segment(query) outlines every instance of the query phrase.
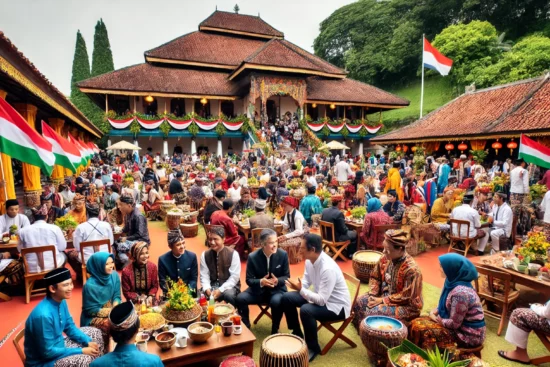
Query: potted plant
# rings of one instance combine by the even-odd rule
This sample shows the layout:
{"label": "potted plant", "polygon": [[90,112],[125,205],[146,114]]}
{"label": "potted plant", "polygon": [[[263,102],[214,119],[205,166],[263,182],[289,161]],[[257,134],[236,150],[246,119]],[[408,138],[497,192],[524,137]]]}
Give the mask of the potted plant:
{"label": "potted plant", "polygon": [[202,313],[202,309],[196,302],[191,293],[191,291],[185,283],[180,278],[176,283],[169,279],[167,281],[168,291],[166,297],[167,301],[162,310],[161,314],[169,323],[178,324],[185,324],[193,322],[200,317]]}
{"label": "potted plant", "polygon": [[247,218],[250,218],[256,214],[256,211],[253,209],[244,209],[243,212],[243,216]]}
{"label": "potted plant", "polygon": [[359,220],[363,219],[367,212],[365,207],[363,206],[358,206],[360,207],[353,208],[351,211],[352,217],[357,221],[361,221]]}
{"label": "potted plant", "polygon": [[78,224],[74,218],[69,214],[68,214],[56,219],[54,223],[56,225],[64,232],[67,238],[71,238],[73,231],[77,228]]}

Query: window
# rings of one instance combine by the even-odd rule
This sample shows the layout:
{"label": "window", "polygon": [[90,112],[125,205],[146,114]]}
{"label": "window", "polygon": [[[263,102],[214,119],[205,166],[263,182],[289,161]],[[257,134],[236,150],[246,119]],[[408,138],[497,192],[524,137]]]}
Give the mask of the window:
{"label": "window", "polygon": [[124,115],[129,114],[131,113],[130,106],[130,100],[128,96],[114,95],[110,95],[108,98],[109,110],[113,110],[115,111],[117,115]]}
{"label": "window", "polygon": [[185,115],[186,114],[185,107],[185,99],[179,98],[172,98],[170,104],[170,113],[174,114],[177,117],[181,117]]}
{"label": "window", "polygon": [[319,107],[320,106],[316,105],[315,109],[312,104],[308,104],[307,107],[307,114],[311,117],[313,121],[315,121],[319,120]]}
{"label": "window", "polygon": [[143,110],[146,115],[157,115],[158,107],[157,98],[154,98],[152,102],[147,102],[144,97],[142,97],[143,105]]}
{"label": "window", "polygon": [[233,118],[234,116],[234,105],[233,101],[222,101],[221,104],[221,111],[223,115],[229,118]]}
{"label": "window", "polygon": [[210,118],[211,113],[210,112],[210,102],[208,99],[206,104],[204,106],[201,102],[200,99],[195,99],[194,104],[194,112],[201,117],[206,118]]}

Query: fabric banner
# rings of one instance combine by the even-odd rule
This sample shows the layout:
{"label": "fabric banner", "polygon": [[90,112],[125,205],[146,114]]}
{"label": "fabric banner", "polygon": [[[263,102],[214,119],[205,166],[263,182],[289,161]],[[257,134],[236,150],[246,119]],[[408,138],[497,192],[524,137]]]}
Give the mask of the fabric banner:
{"label": "fabric banner", "polygon": [[200,129],[209,131],[215,129],[218,123],[218,121],[208,121],[210,122],[194,119],[195,123],[199,126]]}
{"label": "fabric banner", "polygon": [[243,123],[242,121],[240,122],[231,122],[220,120],[226,129],[232,131],[237,131],[242,127]]}
{"label": "fabric banner", "polygon": [[327,123],[326,125],[331,132],[336,133],[337,133],[344,127],[345,123],[343,121],[341,124],[337,125],[332,125]]}
{"label": "fabric banner", "polygon": [[176,120],[166,119],[166,120],[170,125],[173,128],[177,130],[184,130],[188,128],[191,124],[193,121],[193,119],[192,119],[185,121],[180,121]]}
{"label": "fabric banner", "polygon": [[346,124],[346,126],[349,132],[352,133],[357,133],[361,130],[362,126],[363,125],[352,126],[348,124]]}
{"label": "fabric banner", "polygon": [[128,127],[134,120],[134,117],[131,117],[131,118],[123,120],[119,120],[109,119],[108,120],[112,127],[116,129],[124,129]]}
{"label": "fabric banner", "polygon": [[159,127],[164,121],[165,120],[164,118],[157,120],[143,120],[137,117],[136,119],[141,126],[146,129],[155,129]]}
{"label": "fabric banner", "polygon": [[312,122],[307,122],[308,127],[313,131],[316,132],[321,131],[325,125],[325,122],[317,123],[319,124]]}
{"label": "fabric banner", "polygon": [[379,126],[373,127],[365,126],[366,130],[370,133],[368,134],[376,134],[382,127],[381,123]]}

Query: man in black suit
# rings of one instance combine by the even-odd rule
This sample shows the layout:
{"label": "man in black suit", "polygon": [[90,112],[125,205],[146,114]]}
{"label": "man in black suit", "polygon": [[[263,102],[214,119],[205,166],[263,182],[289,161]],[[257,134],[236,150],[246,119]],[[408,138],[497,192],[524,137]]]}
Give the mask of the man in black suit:
{"label": "man in black suit", "polygon": [[339,206],[343,199],[343,195],[336,194],[331,196],[332,206],[323,210],[321,217],[322,222],[323,221],[329,222],[334,224],[334,230],[336,238],[335,242],[351,241],[347,249],[347,255],[350,260],[356,250],[357,238],[357,232],[349,230],[345,223],[345,219],[344,215],[339,208]]}
{"label": "man in black suit", "polygon": [[281,300],[283,295],[287,290],[285,282],[290,276],[289,262],[287,253],[283,250],[278,248],[277,233],[271,229],[263,229],[259,239],[261,247],[260,249],[251,253],[247,259],[246,282],[250,288],[239,294],[237,298],[237,305],[242,318],[243,323],[250,328],[249,312],[248,305],[252,304],[269,303],[272,315],[272,334],[277,334],[283,313],[281,305]]}

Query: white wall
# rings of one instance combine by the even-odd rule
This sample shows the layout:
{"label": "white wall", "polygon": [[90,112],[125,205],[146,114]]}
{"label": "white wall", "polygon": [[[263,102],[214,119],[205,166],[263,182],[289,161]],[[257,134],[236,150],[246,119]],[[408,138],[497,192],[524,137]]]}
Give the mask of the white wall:
{"label": "white wall", "polygon": [[[146,153],[148,147],[151,147],[154,155],[158,152],[163,153],[163,139],[159,137],[139,137],[138,140],[138,144],[141,149],[140,152],[140,156]],[[168,138],[168,153],[172,155],[175,147],[178,145],[182,147],[183,153],[191,154],[191,138],[180,138],[180,141],[176,138]],[[217,152],[217,138],[196,138],[196,147],[204,146],[208,147],[209,151],[214,153]],[[242,153],[243,146],[243,142],[241,138],[231,138],[231,142],[234,153]],[[111,137],[111,143],[113,144],[122,140],[125,140],[133,143],[133,138],[127,137],[119,137]],[[223,153],[226,155],[230,140],[229,138],[222,138],[222,145]]]}

